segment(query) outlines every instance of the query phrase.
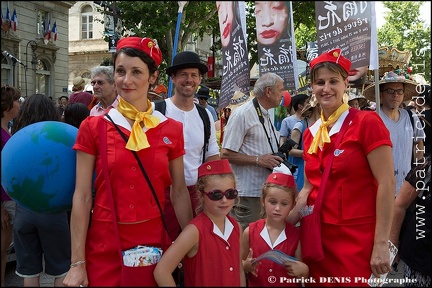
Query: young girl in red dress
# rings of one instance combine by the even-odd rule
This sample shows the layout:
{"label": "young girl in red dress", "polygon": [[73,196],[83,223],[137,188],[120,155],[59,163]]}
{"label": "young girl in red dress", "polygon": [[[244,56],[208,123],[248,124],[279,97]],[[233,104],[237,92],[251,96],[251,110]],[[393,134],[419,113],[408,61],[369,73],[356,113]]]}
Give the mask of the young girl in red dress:
{"label": "young girl in red dress", "polygon": [[246,285],[244,273],[240,255],[241,233],[241,227],[235,219],[228,215],[233,206],[238,194],[235,183],[235,178],[227,159],[206,162],[198,168],[198,174],[197,191],[200,191],[199,196],[198,214],[182,232],[170,247],[163,255],[156,267],[154,274],[158,286],[176,286],[171,274],[183,258],[184,264],[184,287],[226,286],[237,287]]}
{"label": "young girl in red dress", "polygon": [[[273,172],[268,177],[262,188],[261,202],[263,209],[264,218],[254,222],[250,223],[243,233],[242,246],[242,253],[243,265],[245,272],[248,272],[248,287],[280,286],[287,287],[301,287],[301,280],[308,277],[309,273],[308,267],[305,263],[301,262],[301,254],[299,242],[299,229],[286,221],[287,216],[294,206],[294,200],[297,193],[293,176],[286,174],[277,172]],[[270,250],[275,249],[281,251],[288,255],[296,258],[298,260],[288,261],[281,265],[274,262],[268,259],[263,259],[256,262],[252,262],[256,257]],[[273,279],[277,280],[274,282],[269,282]]]}

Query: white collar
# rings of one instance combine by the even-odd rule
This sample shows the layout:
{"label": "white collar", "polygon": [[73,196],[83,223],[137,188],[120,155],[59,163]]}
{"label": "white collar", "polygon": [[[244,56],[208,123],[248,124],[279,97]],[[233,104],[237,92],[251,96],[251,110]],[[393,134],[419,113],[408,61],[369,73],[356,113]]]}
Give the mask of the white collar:
{"label": "white collar", "polygon": [[286,237],[285,228],[283,229],[273,245],[272,245],[268,231],[266,226],[265,224],[261,232],[260,231],[260,235],[270,248],[274,249],[277,245],[281,243],[287,239]]}
{"label": "white collar", "polygon": [[[349,108],[347,111],[343,112],[339,118],[335,123],[331,129],[329,133],[329,137],[330,136],[339,132],[341,128],[343,123],[349,112]],[[312,135],[314,138],[318,131],[321,124],[322,122],[320,117],[313,125],[309,128]]]}
{"label": "white collar", "polygon": [[232,232],[234,227],[227,217],[225,217],[225,229],[224,233],[222,233],[216,224],[212,221],[213,223],[213,233],[215,234],[226,241],[227,243],[228,241],[228,239]]}
{"label": "white collar", "polygon": [[[113,119],[114,123],[130,131],[131,131],[132,127],[131,126],[124,116],[116,109],[115,108],[111,108],[108,113],[111,118]],[[159,118],[161,123],[167,120],[167,119],[163,114],[158,111],[155,110],[155,107],[154,102],[151,102],[153,110],[152,115],[157,117]],[[145,131],[149,130],[143,126],[143,130]],[[108,120],[106,116],[103,117]]]}

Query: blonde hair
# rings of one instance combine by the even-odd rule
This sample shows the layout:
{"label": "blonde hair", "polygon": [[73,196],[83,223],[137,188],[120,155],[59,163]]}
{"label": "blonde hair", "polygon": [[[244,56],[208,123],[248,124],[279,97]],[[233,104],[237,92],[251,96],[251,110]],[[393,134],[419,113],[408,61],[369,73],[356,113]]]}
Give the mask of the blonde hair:
{"label": "blonde hair", "polygon": [[297,192],[297,189],[294,187],[289,187],[282,185],[275,184],[273,183],[269,183],[265,182],[262,187],[262,191],[260,201],[261,199],[261,211],[260,216],[263,218],[267,217],[266,216],[264,205],[265,201],[265,199],[267,196],[268,188],[277,188],[281,189],[290,194],[293,203],[294,203]]}
{"label": "blonde hair", "polygon": [[221,174],[207,175],[200,177],[199,177],[196,185],[196,189],[197,193],[198,203],[195,210],[196,215],[197,215],[204,210],[203,205],[204,189],[209,179],[218,178],[221,182],[223,178],[227,177],[232,179],[234,183],[234,189],[236,186],[236,182],[234,173],[224,173],[226,174]]}
{"label": "blonde hair", "polygon": [[337,73],[341,75],[343,79],[344,80],[348,78],[348,73],[339,65],[335,63],[331,62],[323,62],[316,64],[313,68],[310,75],[311,75],[311,82],[312,84],[317,76],[319,68],[326,68],[331,71],[335,73]]}

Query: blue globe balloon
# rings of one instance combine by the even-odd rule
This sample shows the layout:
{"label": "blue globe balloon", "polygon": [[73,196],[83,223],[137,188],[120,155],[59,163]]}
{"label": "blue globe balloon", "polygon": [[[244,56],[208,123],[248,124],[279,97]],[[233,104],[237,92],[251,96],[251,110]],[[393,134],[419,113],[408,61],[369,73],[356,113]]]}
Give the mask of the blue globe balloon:
{"label": "blue globe balloon", "polygon": [[76,127],[62,122],[52,121],[43,121],[26,126],[13,135],[6,144],[1,153],[1,183],[7,194],[15,201],[24,207],[36,212],[52,214],[71,210],[73,193],[75,188],[76,166],[76,151],[71,149],[76,139],[78,131]]}

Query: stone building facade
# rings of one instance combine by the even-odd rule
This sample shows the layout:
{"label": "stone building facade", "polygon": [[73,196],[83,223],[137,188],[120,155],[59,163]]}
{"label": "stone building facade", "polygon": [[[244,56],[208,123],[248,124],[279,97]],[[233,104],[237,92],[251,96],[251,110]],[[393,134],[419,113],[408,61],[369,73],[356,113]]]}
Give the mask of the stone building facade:
{"label": "stone building facade", "polygon": [[[1,84],[13,85],[19,88],[24,96],[40,93],[50,96],[56,99],[68,93],[69,60],[69,45],[68,32],[69,10],[76,1],[1,1],[2,20],[1,35],[1,48],[2,52],[1,61]],[[57,35],[47,32],[54,29],[54,23],[57,30]],[[16,14],[17,23],[12,22]]]}
{"label": "stone building facade", "polygon": [[[23,96],[29,96],[35,93],[40,93],[50,96],[55,100],[62,96],[68,96],[71,92],[73,79],[79,75],[87,81],[86,90],[92,91],[90,83],[90,72],[93,67],[98,66],[112,58],[108,42],[104,40],[104,25],[102,21],[104,16],[98,11],[100,7],[92,1],[1,1],[2,18],[1,37],[1,49],[19,60],[18,62],[9,56],[1,55],[1,83],[16,86],[21,90]],[[212,39],[211,35],[206,35],[202,41],[197,42],[190,39],[184,50],[192,50],[199,54],[203,62],[207,63],[208,57],[213,55],[210,49]],[[13,28],[13,23],[6,23],[7,10],[9,10],[9,19],[16,12],[18,20],[16,31]],[[216,54],[216,77],[221,67],[220,52]],[[53,24],[56,23],[57,35],[54,41]]]}
{"label": "stone building facade", "polygon": [[[104,20],[113,24],[114,20],[108,20],[99,12],[100,6],[91,1],[78,1],[70,8],[69,15],[69,88],[71,88],[73,79],[77,76],[83,77],[87,82],[86,90],[92,90],[90,83],[90,72],[93,67],[101,65],[107,59],[111,60],[113,52],[109,52],[109,43],[102,38],[104,37],[105,25],[101,22]],[[192,40],[186,45],[185,50],[191,50],[199,54],[203,62],[207,63],[208,57],[213,55],[209,48],[212,40],[211,35],[205,35],[202,41],[197,42]],[[221,60],[218,60],[217,67],[221,68]],[[114,25],[113,27],[105,29],[108,31],[114,30]]]}

